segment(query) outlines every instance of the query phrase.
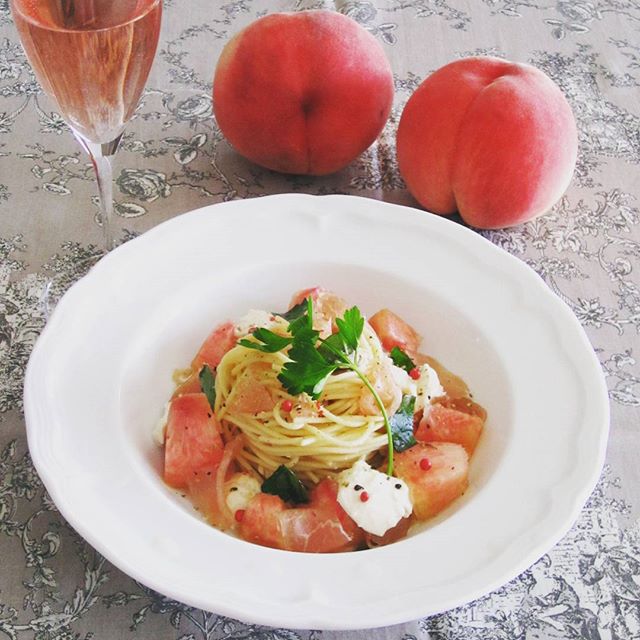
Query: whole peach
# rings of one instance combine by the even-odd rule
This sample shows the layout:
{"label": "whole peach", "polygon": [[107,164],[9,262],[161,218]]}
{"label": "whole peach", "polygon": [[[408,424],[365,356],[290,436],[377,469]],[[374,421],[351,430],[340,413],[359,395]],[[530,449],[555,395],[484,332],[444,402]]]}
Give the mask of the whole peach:
{"label": "whole peach", "polygon": [[429,211],[446,215],[458,211],[468,224],[482,228],[496,228],[516,225],[547,211],[562,195],[568,186],[574,170],[577,153],[577,130],[572,110],[558,86],[544,73],[530,65],[512,63],[492,57],[469,57],[446,65],[429,76],[414,92],[403,111],[397,133],[397,149],[399,168],[411,194]]}
{"label": "whole peach", "polygon": [[393,80],[390,65],[381,46],[370,33],[346,16],[326,9],[293,13],[276,13],[259,19],[234,36],[223,49],[214,76],[213,103],[216,120],[223,133],[238,152],[254,162],[270,169],[287,173],[321,175],[334,172],[344,167],[371,145],[382,129],[389,115],[393,98]]}

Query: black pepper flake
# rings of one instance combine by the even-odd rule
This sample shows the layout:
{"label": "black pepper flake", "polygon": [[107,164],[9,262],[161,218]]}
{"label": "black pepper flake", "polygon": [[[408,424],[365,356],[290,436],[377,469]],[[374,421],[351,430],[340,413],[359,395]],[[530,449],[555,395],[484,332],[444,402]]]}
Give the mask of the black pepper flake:
{"label": "black pepper flake", "polygon": [[362,491],[363,489],[363,487],[361,485],[357,484],[355,485],[354,486],[354,490],[357,491]]}
{"label": "black pepper flake", "polygon": [[236,486],[232,487],[231,487],[229,491],[231,492],[239,490],[238,489],[238,487],[234,487]]}
{"label": "black pepper flake", "polygon": [[428,395],[427,397],[430,401],[431,399],[431,395]]}
{"label": "black pepper flake", "polygon": [[212,414],[208,412],[207,414],[208,418],[212,418]]}
{"label": "black pepper flake", "polygon": [[400,489],[402,488],[402,485],[398,483],[396,485],[395,483],[395,488],[399,490]]}

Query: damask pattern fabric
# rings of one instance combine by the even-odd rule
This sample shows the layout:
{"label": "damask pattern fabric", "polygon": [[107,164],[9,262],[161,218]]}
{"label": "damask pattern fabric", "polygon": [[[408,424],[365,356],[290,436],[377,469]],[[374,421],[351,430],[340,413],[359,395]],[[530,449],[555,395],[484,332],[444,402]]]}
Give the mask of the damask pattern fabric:
{"label": "damask pattern fabric", "polygon": [[[627,640],[640,637],[640,362],[640,8],[639,0],[393,0],[340,2],[233,0],[224,2],[167,0],[159,52],[141,104],[126,133],[114,167],[117,235],[124,241],[177,214],[214,202],[286,192],[349,193],[413,206],[395,164],[394,137],[403,104],[425,76],[443,64],[469,54],[490,54],[533,64],[551,76],[567,96],[579,125],[580,153],[574,181],[561,202],[545,216],[510,230],[484,232],[489,240],[528,263],[572,309],[590,336],[606,376],[612,407],[612,428],[604,474],[575,526],[563,540],[528,571],[495,592],[454,611],[386,629],[346,633],[273,629],[249,625],[184,606],[138,584],[105,561],[68,526],[44,491],[27,453],[21,394],[26,362],[44,322],[40,297],[45,280],[53,274],[60,292],[82,275],[101,253],[92,168],[31,73],[12,23],[7,0],[0,2],[0,638],[45,640],[142,637],[187,640],[328,640],[334,638],[469,640],[519,640],[575,638]],[[234,154],[212,118],[211,81],[217,57],[229,36],[268,11],[331,8],[354,18],[378,39],[392,62],[397,96],[392,116],[379,140],[347,169],[325,178],[289,177],[263,170]]]}

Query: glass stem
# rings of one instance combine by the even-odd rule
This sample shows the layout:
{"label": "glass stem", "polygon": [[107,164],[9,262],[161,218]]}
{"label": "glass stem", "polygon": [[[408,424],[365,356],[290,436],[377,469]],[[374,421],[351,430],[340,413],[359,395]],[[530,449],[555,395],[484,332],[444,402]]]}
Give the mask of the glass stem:
{"label": "glass stem", "polygon": [[77,131],[73,130],[74,135],[88,154],[95,170],[98,188],[100,216],[100,223],[102,227],[105,253],[111,251],[114,247],[113,231],[111,222],[113,210],[113,180],[111,160],[115,154],[121,139],[122,133],[108,143],[93,143]]}

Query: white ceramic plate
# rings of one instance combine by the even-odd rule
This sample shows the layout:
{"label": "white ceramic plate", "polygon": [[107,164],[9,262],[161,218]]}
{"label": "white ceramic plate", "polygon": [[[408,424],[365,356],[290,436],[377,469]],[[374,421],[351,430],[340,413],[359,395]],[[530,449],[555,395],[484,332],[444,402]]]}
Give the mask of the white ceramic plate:
{"label": "white ceramic plate", "polygon": [[[471,231],[438,216],[373,200],[344,196],[281,195],[209,206],[171,220],[112,252],[65,295],[33,351],[26,376],[25,404],[30,452],[44,483],[63,515],[95,548],[129,575],[166,595],[198,607],[251,622],[294,628],[361,628],[387,625],[440,612],[477,598],[520,574],[568,531],[598,479],[604,458],[608,428],[608,400],[601,370],[585,334],[572,313],[528,267]],[[463,377],[489,413],[488,425],[472,462],[469,491],[438,519],[401,542],[374,550],[321,556],[268,549],[233,538],[205,524],[187,502],[161,483],[161,454],[150,435],[172,390],[171,371],[188,363],[205,336],[218,322],[244,314],[250,308],[284,309],[293,291],[318,284],[333,289],[369,314],[384,306],[395,310],[423,334],[423,348]]]}

